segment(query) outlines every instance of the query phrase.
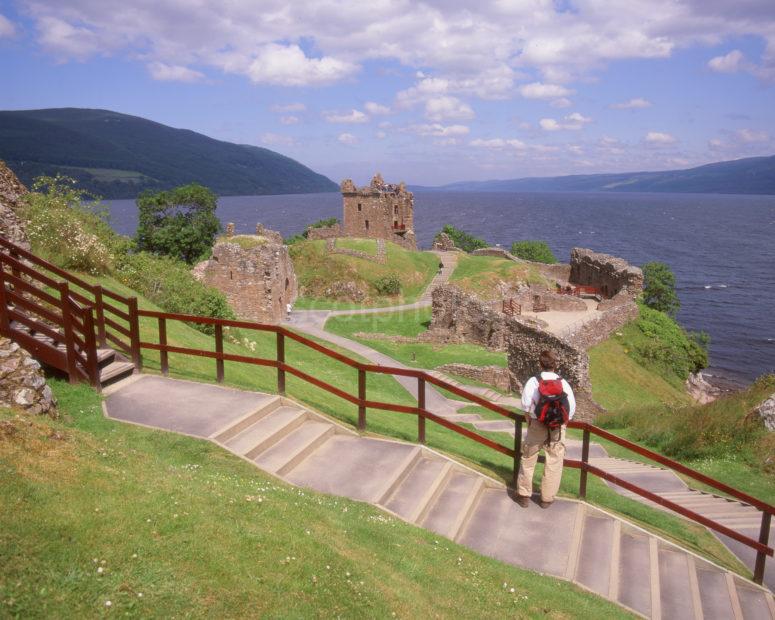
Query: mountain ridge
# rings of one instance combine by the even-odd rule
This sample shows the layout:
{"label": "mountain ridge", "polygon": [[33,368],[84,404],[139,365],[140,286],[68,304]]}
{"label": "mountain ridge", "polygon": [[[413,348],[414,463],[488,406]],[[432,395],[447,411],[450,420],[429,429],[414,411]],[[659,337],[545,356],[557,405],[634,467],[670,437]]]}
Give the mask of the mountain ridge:
{"label": "mountain ridge", "polygon": [[775,155],[716,162],[688,169],[580,175],[565,175],[549,177],[527,177],[512,179],[481,181],[462,181],[434,187],[413,185],[410,189],[439,191],[524,192],[578,191],[585,192],[653,192],[743,194],[775,194]]}
{"label": "mountain ridge", "polygon": [[160,190],[198,181],[220,195],[249,195],[326,192],[338,191],[338,185],[295,160],[265,148],[221,141],[188,129],[175,128],[144,118],[102,109],[78,108],[52,108],[35,110],[0,111],[0,156],[25,184],[30,185],[37,175],[61,173],[76,178],[82,188],[107,198],[132,198],[145,189]]}

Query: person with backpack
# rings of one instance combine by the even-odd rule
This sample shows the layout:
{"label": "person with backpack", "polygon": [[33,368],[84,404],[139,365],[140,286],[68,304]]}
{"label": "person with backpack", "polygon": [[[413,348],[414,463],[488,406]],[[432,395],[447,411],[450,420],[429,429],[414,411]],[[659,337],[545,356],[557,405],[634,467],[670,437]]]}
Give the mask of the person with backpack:
{"label": "person with backpack", "polygon": [[557,374],[558,361],[555,353],[549,349],[540,352],[539,361],[541,372],[526,382],[522,394],[522,406],[528,426],[526,438],[522,441],[522,455],[517,486],[517,502],[522,508],[527,508],[532,494],[532,482],[539,451],[543,448],[545,452],[545,463],[541,486],[540,507],[546,509],[551,505],[560,486],[565,452],[565,431],[567,423],[574,416],[576,405],[573,391],[568,383]]}

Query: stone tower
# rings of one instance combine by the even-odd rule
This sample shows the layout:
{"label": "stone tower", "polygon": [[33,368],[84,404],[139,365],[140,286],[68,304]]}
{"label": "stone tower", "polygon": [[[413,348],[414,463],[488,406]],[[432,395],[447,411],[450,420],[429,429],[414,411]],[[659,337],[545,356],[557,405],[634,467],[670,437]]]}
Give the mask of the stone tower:
{"label": "stone tower", "polygon": [[397,185],[386,183],[378,172],[373,178],[369,186],[359,188],[349,179],[343,181],[340,186],[343,197],[343,235],[349,237],[385,239],[410,250],[416,250],[417,248],[413,224],[413,194],[407,190],[403,182]]}

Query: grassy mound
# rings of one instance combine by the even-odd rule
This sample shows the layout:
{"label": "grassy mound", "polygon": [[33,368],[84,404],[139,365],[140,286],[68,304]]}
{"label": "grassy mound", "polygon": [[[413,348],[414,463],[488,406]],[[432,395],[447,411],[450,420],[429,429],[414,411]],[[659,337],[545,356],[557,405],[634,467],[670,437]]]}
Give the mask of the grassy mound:
{"label": "grassy mound", "polygon": [[[348,308],[366,306],[378,307],[414,302],[422,293],[438,270],[438,258],[433,253],[408,251],[393,243],[386,242],[387,258],[386,264],[379,264],[371,260],[327,252],[325,240],[296,242],[289,248],[302,293],[296,304],[298,308]],[[359,251],[376,256],[376,241],[369,239],[337,239],[337,247]],[[379,292],[381,280],[394,275],[400,280],[400,293],[396,295],[384,295]],[[354,299],[352,287],[362,295],[362,300]],[[349,289],[341,286],[345,283],[353,283]]]}
{"label": "grassy mound", "polygon": [[544,279],[533,265],[516,263],[510,260],[491,256],[481,256],[461,255],[456,268],[451,277],[450,282],[467,292],[486,300],[498,298],[498,286],[504,283],[510,285],[546,283]]}
{"label": "grassy mound", "polygon": [[10,412],[0,413],[0,550],[4,565],[0,577],[0,615],[11,617],[98,617],[106,613],[144,617],[486,617],[494,614],[562,618],[578,615],[605,618],[629,617],[624,611],[569,584],[505,565],[393,518],[368,505],[293,488],[207,442],[112,422],[102,417],[98,395],[86,387],[52,383],[65,414],[64,421],[16,418]]}

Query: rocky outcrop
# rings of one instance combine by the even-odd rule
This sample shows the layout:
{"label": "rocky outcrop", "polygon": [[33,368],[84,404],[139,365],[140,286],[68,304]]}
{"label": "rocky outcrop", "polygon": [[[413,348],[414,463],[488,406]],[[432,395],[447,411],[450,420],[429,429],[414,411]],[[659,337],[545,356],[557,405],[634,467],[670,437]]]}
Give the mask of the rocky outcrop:
{"label": "rocky outcrop", "polygon": [[501,391],[517,393],[521,392],[522,388],[522,384],[511,372],[508,368],[493,365],[483,366],[476,366],[468,364],[458,363],[451,363],[437,367],[436,370],[446,374],[452,374],[468,378],[493,387]]}
{"label": "rocky outcrop", "polygon": [[[685,383],[685,388],[688,393],[696,403],[704,405],[714,401],[720,397],[722,393],[720,389],[706,381],[701,372],[690,374]],[[775,408],[772,413],[775,414]]]}
{"label": "rocky outcrop", "polygon": [[298,294],[297,280],[287,246],[283,245],[278,233],[259,228],[263,235],[242,235],[226,238],[216,243],[210,259],[196,266],[193,271],[195,277],[225,294],[231,306],[239,317],[260,322],[278,323],[285,317],[288,304],[293,304]]}
{"label": "rocky outcrop", "polygon": [[611,298],[624,290],[632,299],[643,291],[643,274],[641,269],[631,265],[623,259],[605,254],[597,253],[591,250],[582,248],[573,248],[571,252],[570,269],[570,282],[577,285],[588,286],[599,288],[605,298]]}
{"label": "rocky outcrop", "polygon": [[435,238],[432,245],[432,250],[445,252],[446,251],[454,251],[458,250],[452,238],[448,234],[444,232],[439,232]]}
{"label": "rocky outcrop", "polygon": [[24,225],[17,212],[21,204],[21,199],[29,190],[21,183],[13,172],[6,166],[4,162],[0,160],[0,235],[29,250],[29,244]]}
{"label": "rocky outcrop", "polygon": [[770,397],[761,403],[754,411],[760,417],[768,431],[775,431],[775,392]]}
{"label": "rocky outcrop", "polygon": [[44,375],[40,365],[29,353],[14,342],[0,335],[0,407],[19,409],[30,414],[46,414],[56,417],[55,401],[50,388],[46,383]]}
{"label": "rocky outcrop", "polygon": [[343,236],[342,226],[338,223],[331,226],[325,227],[308,227],[306,231],[308,240],[323,240],[334,239]]}

